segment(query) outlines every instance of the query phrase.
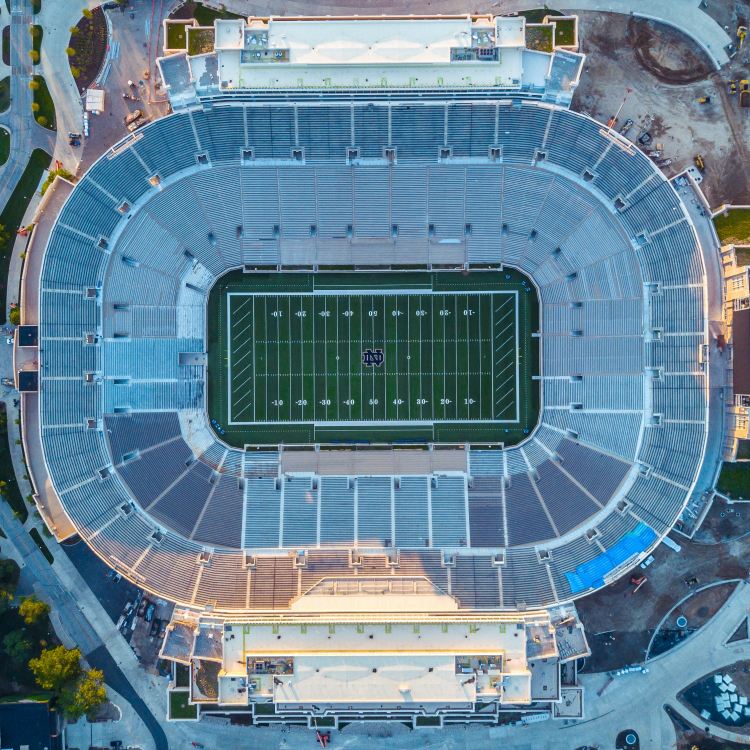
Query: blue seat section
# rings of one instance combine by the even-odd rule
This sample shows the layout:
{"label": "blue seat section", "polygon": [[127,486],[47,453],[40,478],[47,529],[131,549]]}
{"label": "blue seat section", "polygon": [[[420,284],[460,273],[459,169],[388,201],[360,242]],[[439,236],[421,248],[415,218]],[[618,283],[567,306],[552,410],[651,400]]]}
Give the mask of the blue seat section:
{"label": "blue seat section", "polygon": [[453,157],[487,157],[489,153],[489,147],[495,143],[496,106],[487,104],[473,104],[467,105],[447,106],[448,118],[448,128],[447,145],[451,147]]}
{"label": "blue seat section", "polygon": [[502,157],[504,162],[514,162],[528,164],[532,162],[536,152],[541,146],[551,110],[531,105],[499,106],[498,135],[498,143],[502,148]]}
{"label": "blue seat section", "polygon": [[471,544],[475,547],[502,547],[506,546],[504,527],[504,518],[502,480],[499,476],[479,474],[482,465],[482,461],[477,454],[483,453],[487,454],[494,453],[489,451],[472,451],[471,462],[471,468],[473,479],[468,490],[468,502]]}
{"label": "blue seat section", "polygon": [[175,412],[145,412],[141,413],[106,415],[104,421],[110,445],[110,453],[114,464],[120,464],[128,454],[146,450],[152,447],[174,439],[180,435],[180,429],[179,420]]}
{"label": "blue seat section", "polygon": [[124,200],[133,205],[149,188],[148,178],[152,175],[146,174],[143,165],[138,159],[131,148],[119,152],[114,158],[103,158],[96,162],[88,174],[91,179],[118,200]]}
{"label": "blue seat section", "polygon": [[396,537],[394,545],[408,547],[425,547],[429,542],[428,507],[428,477],[420,476],[401,477],[398,484],[394,489],[394,504]]}
{"label": "blue seat section", "polygon": [[391,523],[391,508],[393,485],[393,478],[388,476],[382,477],[358,477],[357,482],[357,499],[358,521],[357,538],[359,547],[377,547],[390,546],[385,543],[393,538]]}
{"label": "blue seat section", "polygon": [[445,129],[445,108],[441,106],[425,105],[402,106],[391,109],[391,136],[392,144],[397,146],[397,157],[412,160],[435,161],[439,155],[440,146],[445,145],[444,133]]}
{"label": "blue seat section", "polygon": [[562,110],[555,110],[553,114],[548,134],[544,145],[547,157],[552,162],[577,174],[581,174],[586,169],[593,170],[595,164],[609,143],[600,133],[602,127],[599,123],[583,118],[571,118],[566,116]]}
{"label": "blue seat section", "polygon": [[49,467],[58,481],[58,490],[63,491],[95,477],[99,469],[106,467],[111,462],[102,432],[82,427],[65,426],[57,428],[46,427],[43,432],[43,437],[46,448],[46,456]]}
{"label": "blue seat section", "polygon": [[140,504],[146,510],[184,474],[188,471],[188,467],[193,455],[188,445],[179,437],[171,441],[141,453],[136,457],[117,467],[118,472]]}
{"label": "blue seat section", "polygon": [[102,282],[107,259],[106,253],[91,240],[58,224],[53,230],[44,262],[42,285],[47,289],[71,290],[80,291],[85,287],[98,287]]}
{"label": "blue seat section", "polygon": [[202,150],[207,152],[212,163],[227,161],[237,162],[245,145],[244,114],[242,108],[234,107],[216,107],[208,113],[198,110],[191,114]]}
{"label": "blue seat section", "polygon": [[279,546],[281,486],[277,487],[276,480],[270,478],[246,479],[246,499],[244,541],[244,546],[250,548],[258,547],[263,548],[270,548]]}
{"label": "blue seat section", "polygon": [[307,477],[286,477],[283,484],[284,499],[283,544],[289,547],[307,547],[316,545],[317,537],[317,524],[318,490],[312,486],[311,480]]}
{"label": "blue seat section", "polygon": [[[149,178],[157,173],[162,179],[182,170],[196,165],[196,155],[198,148],[188,114],[178,114],[174,116],[157,120],[140,132],[145,136],[132,146],[150,170]],[[181,144],[181,148],[176,148],[175,144]]]}
{"label": "blue seat section", "polygon": [[81,293],[62,290],[46,289],[41,297],[40,324],[39,331],[41,337],[48,340],[54,337],[63,337],[68,338],[83,337],[86,332],[92,333],[96,330],[98,322],[98,307],[94,301],[85,299]]}
{"label": "blue seat section", "polygon": [[656,533],[644,523],[640,523],[635,529],[624,536],[615,544],[607,550],[590,561],[578,566],[573,570],[566,573],[572,593],[576,594],[594,588],[598,588],[604,585],[604,577],[627,560],[649,548],[656,540]]}
{"label": "blue seat section", "polygon": [[85,177],[78,184],[61,211],[59,222],[92,238],[96,241],[100,236],[108,237],[122,217],[117,208],[116,202]]}
{"label": "blue seat section", "polygon": [[370,158],[384,158],[384,147],[391,145],[388,141],[388,131],[389,113],[388,109],[370,104],[363,106],[355,106],[354,113],[355,136],[353,145],[357,146],[361,157]]}
{"label": "blue seat section", "polygon": [[234,548],[240,548],[242,544],[242,525],[236,521],[242,518],[244,499],[244,493],[239,484],[238,479],[234,476],[222,475],[215,486],[202,516],[199,520],[193,534],[193,539],[204,544]]}
{"label": "blue seat section", "polygon": [[83,336],[74,340],[51,339],[47,342],[43,352],[43,359],[46,377],[59,377],[80,379],[83,372],[95,372],[99,370],[101,365],[101,347],[84,345]]}
{"label": "blue seat section", "polygon": [[212,477],[212,470],[200,461],[196,461],[185,474],[156,501],[149,511],[152,516],[184,536],[190,537],[197,522],[205,508],[214,485],[209,481]]}
{"label": "blue seat section", "polygon": [[320,538],[321,546],[348,546],[355,537],[354,520],[355,516],[354,511],[355,496],[354,481],[346,477],[332,477],[321,477],[320,482],[321,525]]}
{"label": "blue seat section", "polygon": [[352,146],[352,107],[332,107],[298,107],[297,112],[297,125],[299,145],[303,147],[306,161],[315,162],[321,161],[326,163],[335,162],[343,163],[346,158],[348,147]]}

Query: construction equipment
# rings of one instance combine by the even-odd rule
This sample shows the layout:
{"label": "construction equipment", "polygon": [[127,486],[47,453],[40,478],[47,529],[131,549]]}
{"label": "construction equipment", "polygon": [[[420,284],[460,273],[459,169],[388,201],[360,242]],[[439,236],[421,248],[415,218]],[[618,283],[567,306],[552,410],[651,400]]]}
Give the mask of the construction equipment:
{"label": "construction equipment", "polygon": [[737,92],[738,88],[738,84],[737,80],[730,80],[728,83],[728,93],[731,95],[735,95]]}
{"label": "construction equipment", "polygon": [[705,171],[705,163],[704,158],[702,154],[698,154],[694,156],[694,163],[697,169],[701,171],[701,172]]}
{"label": "construction equipment", "polygon": [[710,104],[711,102],[711,97],[709,96],[698,97],[697,102],[700,104]]}
{"label": "construction equipment", "polygon": [[627,119],[619,131],[621,135],[626,136],[633,126],[635,122],[631,119]]}
{"label": "construction equipment", "polygon": [[649,132],[645,131],[637,138],[638,142],[644,146],[648,146],[652,141],[652,137]]}
{"label": "construction equipment", "polygon": [[746,79],[740,80],[740,88],[739,101],[741,107],[746,108],[750,106],[750,80]]}
{"label": "construction equipment", "polygon": [[739,49],[741,49],[744,43],[744,41],[748,31],[747,27],[743,25],[739,25],[737,28],[736,34],[739,41]]}

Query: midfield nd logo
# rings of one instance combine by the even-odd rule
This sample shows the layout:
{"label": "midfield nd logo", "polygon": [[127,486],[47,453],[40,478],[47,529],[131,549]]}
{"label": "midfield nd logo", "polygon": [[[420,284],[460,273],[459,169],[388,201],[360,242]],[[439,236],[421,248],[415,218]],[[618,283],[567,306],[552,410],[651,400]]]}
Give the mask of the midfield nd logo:
{"label": "midfield nd logo", "polygon": [[382,349],[366,349],[362,355],[362,362],[367,367],[378,366],[378,367],[382,365],[384,360],[384,354]]}

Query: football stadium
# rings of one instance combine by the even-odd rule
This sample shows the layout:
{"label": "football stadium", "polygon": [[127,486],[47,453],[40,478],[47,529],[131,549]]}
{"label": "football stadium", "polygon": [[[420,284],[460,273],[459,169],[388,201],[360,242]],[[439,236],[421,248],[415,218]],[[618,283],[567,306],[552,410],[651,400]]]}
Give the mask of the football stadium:
{"label": "football stadium", "polygon": [[[193,669],[192,702],[247,707],[272,704],[272,718],[365,715],[466,719],[482,704],[491,721],[504,706],[560,701],[560,665],[587,653],[571,602],[613,581],[647,557],[673,525],[690,498],[705,449],[707,412],[705,273],[697,234],[677,193],[649,157],[591,117],[567,109],[584,57],[572,51],[536,52],[523,48],[523,18],[218,20],[211,54],[168,56],[159,61],[174,112],[128,135],[100,157],[69,192],[47,242],[35,305],[24,308],[24,324],[38,325],[39,390],[24,393],[26,449],[41,445],[48,500],[107,565],[177,607],[161,653]],[[372,86],[359,79],[363,69],[328,61],[319,73],[309,43],[359,33],[372,56],[385,24],[388,38],[424,36],[425,59],[412,72],[406,52]],[[308,44],[295,73],[296,39]],[[276,77],[253,88],[252,71]]]}

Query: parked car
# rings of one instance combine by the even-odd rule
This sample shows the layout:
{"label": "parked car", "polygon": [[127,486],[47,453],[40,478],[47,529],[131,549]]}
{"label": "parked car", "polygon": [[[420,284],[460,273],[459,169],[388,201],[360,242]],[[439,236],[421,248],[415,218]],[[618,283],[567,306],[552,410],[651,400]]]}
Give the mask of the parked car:
{"label": "parked car", "polygon": [[144,616],[145,622],[151,622],[154,616],[156,605],[150,602],[146,609]]}
{"label": "parked car", "polygon": [[161,621],[157,618],[154,618],[151,623],[150,631],[149,632],[149,636],[152,637],[156,636],[159,630]]}
{"label": "parked car", "polygon": [[149,600],[144,597],[141,601],[137,613],[137,617],[143,617],[145,614],[147,608],[150,604]]}

